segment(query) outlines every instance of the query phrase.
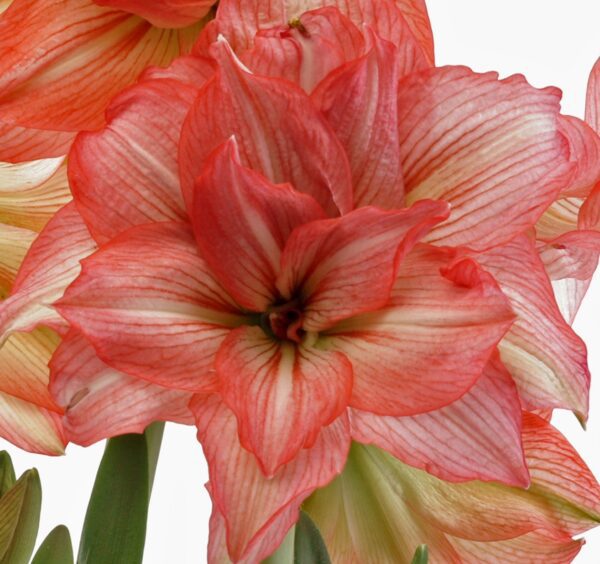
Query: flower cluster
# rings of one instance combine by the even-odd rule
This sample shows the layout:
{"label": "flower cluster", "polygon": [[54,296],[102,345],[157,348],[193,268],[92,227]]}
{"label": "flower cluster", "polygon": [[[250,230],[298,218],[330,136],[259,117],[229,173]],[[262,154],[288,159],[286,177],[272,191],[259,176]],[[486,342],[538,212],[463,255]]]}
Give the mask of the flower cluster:
{"label": "flower cluster", "polygon": [[571,445],[548,423],[553,409],[570,409],[584,422],[588,413],[589,375],[585,345],[571,327],[600,255],[600,64],[591,72],[586,121],[560,114],[560,91],[534,88],[520,75],[504,78],[458,66],[435,67],[429,18],[422,0],[221,0],[215,14],[210,1],[62,0],[14,0],[0,17],[0,159],[12,162],[0,169],[0,331],[0,434],[26,449],[55,455],[68,440],[82,445],[143,428],[157,419],[195,425],[209,465],[212,509],[209,561],[257,562],[276,551],[303,508],[318,525],[334,562],[405,562],[425,542],[434,562],[569,562],[581,547],[575,536],[600,521],[600,487]]}

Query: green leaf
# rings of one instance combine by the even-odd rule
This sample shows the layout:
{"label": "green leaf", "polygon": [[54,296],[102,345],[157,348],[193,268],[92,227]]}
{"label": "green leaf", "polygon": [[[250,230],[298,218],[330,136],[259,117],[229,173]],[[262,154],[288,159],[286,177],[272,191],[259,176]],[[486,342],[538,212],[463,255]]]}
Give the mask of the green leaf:
{"label": "green leaf", "polygon": [[50,532],[39,548],[31,564],[74,564],[73,549],[70,534],[68,529],[63,525],[59,525]]}
{"label": "green leaf", "polygon": [[330,564],[330,560],[328,552],[319,530],[310,517],[303,511],[301,511],[299,520],[295,528],[294,551],[294,564]]}
{"label": "green leaf", "polygon": [[428,564],[428,550],[427,545],[420,545],[416,550],[412,560],[412,564]]}
{"label": "green leaf", "polygon": [[38,472],[34,469],[25,472],[13,486],[0,498],[0,564],[27,564],[33,551],[38,530],[41,504],[41,486]]}
{"label": "green leaf", "polygon": [[148,507],[164,427],[164,423],[155,423],[148,428],[144,434],[131,434],[118,437],[109,440],[96,477],[84,523],[77,562],[81,564],[141,564],[144,550]]}
{"label": "green leaf", "polygon": [[9,454],[5,451],[0,451],[0,498],[10,489],[14,486],[16,479],[14,468]]}

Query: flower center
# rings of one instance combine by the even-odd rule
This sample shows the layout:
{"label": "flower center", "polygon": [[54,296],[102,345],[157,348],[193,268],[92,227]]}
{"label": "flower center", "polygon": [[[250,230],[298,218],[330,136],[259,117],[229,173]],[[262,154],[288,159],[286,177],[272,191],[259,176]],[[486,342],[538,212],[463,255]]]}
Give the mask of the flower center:
{"label": "flower center", "polygon": [[303,320],[303,315],[298,303],[294,301],[283,305],[273,307],[263,314],[261,324],[265,330],[276,338],[282,340],[286,340],[298,343],[301,342],[305,332],[302,328]]}

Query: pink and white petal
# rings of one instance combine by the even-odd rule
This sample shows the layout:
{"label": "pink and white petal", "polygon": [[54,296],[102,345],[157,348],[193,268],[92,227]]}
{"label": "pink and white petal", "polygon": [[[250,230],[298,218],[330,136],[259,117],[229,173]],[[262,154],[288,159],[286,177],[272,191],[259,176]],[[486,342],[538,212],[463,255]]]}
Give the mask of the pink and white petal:
{"label": "pink and white petal", "polygon": [[587,90],[585,119],[586,121],[600,136],[600,57],[596,62],[590,74]]}
{"label": "pink and white petal", "polygon": [[344,150],[324,118],[301,89],[289,82],[274,78],[259,77],[248,72],[235,56],[226,42],[221,39],[210,49],[219,64],[217,75],[201,91],[185,121],[182,133],[179,158],[183,195],[189,210],[191,206],[194,182],[201,172],[207,158],[215,148],[234,135],[238,143],[242,164],[262,174],[275,183],[289,182],[298,190],[312,196],[331,214],[345,213],[352,208],[352,190],[349,166]]}
{"label": "pink and white petal", "polygon": [[216,150],[206,163],[202,175],[196,180],[191,220],[202,257],[238,304],[253,311],[264,311],[277,300],[276,278],[280,269],[281,253],[293,229],[310,221],[324,218],[325,214],[317,202],[310,196],[296,191],[289,185],[274,185],[261,175],[240,165],[236,140],[232,138]]}
{"label": "pink and white petal", "polygon": [[[294,460],[281,468],[275,476],[268,478],[264,476],[253,454],[244,449],[238,441],[236,417],[216,395],[206,396],[197,395],[190,405],[195,415],[199,438],[209,465],[210,489],[215,508],[223,515],[225,521],[228,552],[232,561],[244,560],[260,543],[260,558],[272,553],[279,545],[287,532],[297,519],[299,506],[315,489],[324,486],[343,469],[350,444],[350,438],[347,417],[342,417],[323,430],[312,448],[302,450]],[[263,541],[266,532],[271,544]]]}
{"label": "pink and white petal", "polygon": [[583,121],[575,117],[560,115],[558,123],[560,132],[568,139],[571,156],[570,160],[575,163],[576,167],[575,173],[568,186],[562,191],[561,196],[585,197],[600,180],[600,138],[592,128]]}
{"label": "pink and white petal", "polygon": [[72,202],[63,207],[49,222],[31,246],[20,268],[9,297],[0,304],[0,342],[14,331],[29,331],[42,323],[60,330],[64,325],[64,321],[53,307],[54,302],[60,298],[69,284],[76,278],[80,271],[80,261],[95,250],[96,246]]}
{"label": "pink and white petal", "polygon": [[581,418],[586,418],[588,408],[589,374],[585,344],[564,320],[556,303],[551,285],[533,241],[524,235],[506,245],[477,256],[477,260],[493,275],[510,301],[517,318],[511,329],[500,344],[501,358],[515,380],[521,397],[528,408],[564,408],[574,410]]}
{"label": "pink and white petal", "polygon": [[10,336],[0,348],[0,392],[31,403],[47,410],[54,411],[60,413],[61,409],[55,403],[48,390],[48,371],[47,364],[59,342],[59,336],[49,329],[41,328],[29,333],[16,333]]}
{"label": "pink and white petal", "polygon": [[11,226],[0,223],[0,300],[5,299],[9,294],[17,274],[19,268],[28,250],[38,234],[30,230]]}
{"label": "pink and white petal", "polygon": [[399,416],[415,415],[441,408],[459,399],[477,382],[496,346],[514,321],[514,315],[507,300],[492,277],[471,260],[458,261],[447,268],[453,256],[446,251],[426,245],[420,245],[405,257],[394,285],[389,302],[383,309],[345,320],[329,330],[323,340],[323,348],[339,351],[347,355],[353,365],[354,379],[352,407],[381,415]]}
{"label": "pink and white petal", "polygon": [[355,207],[374,205],[387,209],[404,207],[404,192],[398,138],[397,104],[398,74],[395,64],[398,54],[394,46],[371,33],[372,47],[366,55],[332,73],[319,86],[311,97],[327,118],[348,154],[353,179]]}
{"label": "pink and white petal", "polygon": [[56,401],[65,411],[62,421],[67,439],[84,447],[103,439],[128,433],[141,433],[151,423],[158,420],[189,424],[194,422],[188,406],[192,393],[157,386],[146,381],[133,378],[110,368],[98,358],[92,346],[77,331],[71,330],[63,340],[50,361],[50,390]]}
{"label": "pink and white petal", "polygon": [[22,449],[29,452],[56,456],[64,454],[64,448],[66,444],[61,425],[60,416],[21,399],[0,392],[0,436]]}
{"label": "pink and white petal", "polygon": [[572,325],[583,300],[591,283],[591,279],[583,280],[579,280],[571,278],[551,281],[554,294],[558,307],[566,322],[570,325]]}
{"label": "pink and white petal", "polygon": [[475,562],[479,564],[487,564],[527,562],[542,562],[546,564],[567,564],[572,563],[584,544],[584,540],[574,540],[568,535],[555,535],[541,531],[535,531],[510,539],[488,542],[471,541],[455,537],[449,539],[463,562]]}
{"label": "pink and white petal", "polygon": [[398,100],[399,139],[407,201],[414,202],[423,198],[441,198],[452,204],[452,213],[448,221],[435,228],[426,240],[433,243],[453,246],[460,245],[482,250],[505,243],[534,224],[570,179],[575,165],[569,162],[568,142],[558,129],[557,121],[559,109],[560,92],[552,88],[541,90],[533,88],[520,75],[498,80],[496,73],[478,74],[465,67],[443,67],[413,74],[401,81]]}
{"label": "pink and white petal", "polygon": [[47,159],[16,164],[0,163],[0,223],[7,224],[36,231],[40,231],[54,214],[71,200],[71,196],[67,176],[67,168],[63,158]]}
{"label": "pink and white petal", "polygon": [[140,16],[159,28],[177,28],[191,25],[207,15],[215,0],[97,0],[93,1],[100,6],[110,7]]}
{"label": "pink and white petal", "polygon": [[586,280],[592,277],[598,264],[598,258],[600,254],[600,231],[591,231],[579,230],[566,233],[548,242],[538,242],[537,248],[550,280],[559,280],[565,278],[574,278],[580,280]]}
{"label": "pink and white petal", "polygon": [[238,53],[251,47],[258,31],[288,24],[289,22],[302,17],[306,12],[326,7],[334,7],[361,29],[363,24],[369,24],[379,35],[397,45],[401,45],[407,38],[407,27],[420,46],[427,61],[433,65],[434,55],[432,31],[424,0],[362,0],[351,2],[332,0],[259,0],[251,4],[242,0],[222,0],[220,4],[216,20],[207,25],[194,49],[200,53],[206,53],[209,45],[214,42],[219,34],[224,35]]}
{"label": "pink and white petal", "polygon": [[156,223],[132,228],[113,240],[83,262],[81,274],[56,305],[59,312],[90,341],[101,360],[113,368],[132,376],[171,388],[192,391],[212,391],[217,383],[213,368],[214,354],[231,327],[240,324],[242,320],[235,305],[221,287],[199,255],[192,233],[186,224],[170,223]]}
{"label": "pink and white petal", "polygon": [[316,221],[297,228],[292,234],[286,245],[281,262],[281,272],[277,281],[277,286],[283,298],[288,300],[296,297],[302,301],[304,318],[303,327],[308,332],[318,332],[330,327],[340,320],[383,307],[388,301],[400,265],[405,256],[420,239],[435,225],[447,217],[449,210],[445,202],[423,201],[408,209],[384,211],[374,207],[360,208],[340,218]]}
{"label": "pink and white petal", "polygon": [[159,221],[184,221],[186,217],[179,181],[177,159],[179,137],[183,121],[199,89],[172,79],[154,79],[142,82],[126,90],[113,99],[106,113],[107,125],[99,132],[84,132],[77,137],[69,156],[69,178],[77,207],[95,239],[100,243],[105,242],[132,226]]}
{"label": "pink and white petal", "polygon": [[142,70],[150,65],[165,66],[181,53],[189,49],[200,26],[178,30],[167,30],[155,28],[143,20],[122,11],[100,7],[89,0],[14,0],[0,21],[0,111],[4,122],[31,128],[72,132],[102,127],[104,109],[111,98],[126,86],[133,83]]}
{"label": "pink and white petal", "polygon": [[60,157],[67,154],[76,134],[75,132],[67,132],[26,128],[0,121],[0,161],[15,163],[50,158]]}
{"label": "pink and white petal", "polygon": [[326,7],[304,13],[298,18],[276,27],[259,31],[253,40],[253,48],[240,52],[240,60],[254,73],[265,76],[284,78],[296,83],[308,93],[312,92],[316,85],[332,71],[338,67],[361,56],[366,48],[363,35],[357,26],[337,9],[330,7]]}
{"label": "pink and white petal", "polygon": [[220,392],[225,402],[237,417],[240,441],[243,446],[254,454],[264,474],[270,478],[284,465],[294,459],[301,449],[312,447],[323,429],[345,412],[352,389],[352,367],[344,355],[336,352],[321,351],[308,345],[299,345],[289,342],[276,342],[259,327],[242,327],[230,333],[219,349],[215,364],[220,383]]}
{"label": "pink and white petal", "polygon": [[353,439],[364,444],[372,444],[386,450],[406,464],[420,468],[442,479],[452,482],[460,482],[470,480],[495,481],[526,488],[529,484],[529,474],[525,463],[521,441],[521,407],[517,391],[511,377],[495,354],[473,387],[459,400],[435,411],[410,417],[384,417],[355,409],[351,410],[351,426]]}

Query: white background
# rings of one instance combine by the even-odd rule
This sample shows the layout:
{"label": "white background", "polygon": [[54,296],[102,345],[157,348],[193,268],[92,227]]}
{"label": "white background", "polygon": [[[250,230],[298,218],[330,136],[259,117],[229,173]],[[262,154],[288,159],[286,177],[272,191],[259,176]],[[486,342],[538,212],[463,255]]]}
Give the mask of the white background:
{"label": "white background", "polygon": [[[477,71],[498,70],[502,76],[523,72],[534,86],[556,85],[564,91],[563,112],[582,117],[584,110],[585,87],[589,71],[600,52],[600,2],[596,0],[427,0],[435,34],[438,64],[467,64]],[[167,425],[151,504],[145,564],[198,564],[206,561],[206,547],[210,501],[202,486],[207,479],[207,470],[193,429],[172,425]],[[55,459],[30,455],[0,441],[0,448],[6,448],[12,456],[18,473],[34,465],[40,470],[44,493],[40,538],[61,522],[69,527],[76,546],[94,476],[103,448],[101,444],[85,449],[69,445],[66,457]],[[560,412],[554,421],[580,451],[596,475],[600,477],[600,383],[592,384],[591,414],[587,433],[583,432],[570,414]],[[600,312],[600,278],[597,277],[574,326],[588,344],[592,373],[600,379],[600,336],[598,331]],[[576,561],[581,564],[600,563],[600,528],[586,536],[588,543]]]}

